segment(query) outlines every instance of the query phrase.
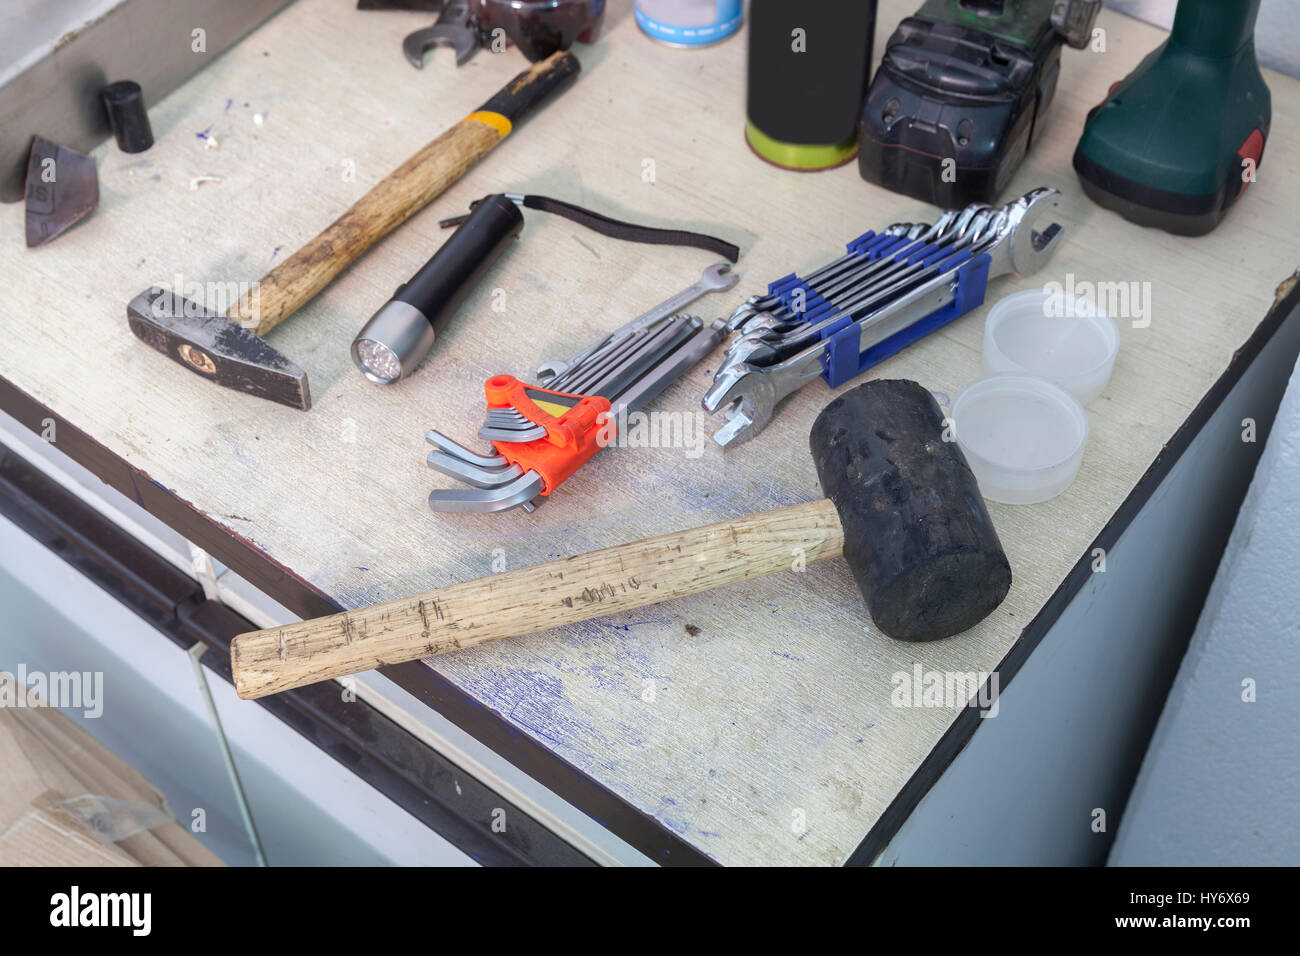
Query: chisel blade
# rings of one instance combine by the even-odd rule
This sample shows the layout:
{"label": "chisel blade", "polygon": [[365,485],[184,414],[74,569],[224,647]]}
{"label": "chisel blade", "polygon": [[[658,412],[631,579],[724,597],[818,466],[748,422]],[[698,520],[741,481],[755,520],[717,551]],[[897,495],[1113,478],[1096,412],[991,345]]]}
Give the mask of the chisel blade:
{"label": "chisel blade", "polygon": [[99,192],[96,165],[93,158],[36,136],[29,157],[26,194],[26,244],[29,249],[48,243],[87,216],[98,206]]}

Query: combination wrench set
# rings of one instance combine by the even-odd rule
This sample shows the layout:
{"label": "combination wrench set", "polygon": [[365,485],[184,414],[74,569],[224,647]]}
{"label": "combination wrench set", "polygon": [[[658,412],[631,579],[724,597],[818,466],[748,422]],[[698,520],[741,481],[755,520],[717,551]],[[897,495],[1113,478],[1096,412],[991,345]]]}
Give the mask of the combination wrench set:
{"label": "combination wrench set", "polygon": [[442,512],[491,513],[521,507],[530,512],[607,443],[611,430],[607,424],[643,407],[721,344],[727,325],[721,318],[707,327],[701,319],[681,311],[706,293],[730,289],[739,278],[724,261],[708,267],[699,281],[565,361],[544,363],[536,372],[543,387],[526,384],[509,375],[496,375],[485,382],[487,413],[478,437],[492,442],[493,453],[479,454],[434,429],[425,436],[434,447],[425,460],[430,468],[470,486],[462,489],[436,489],[428,496],[431,509]]}
{"label": "combination wrench set", "polygon": [[1054,252],[1064,228],[1046,216],[1058,206],[1060,191],[1042,186],[998,208],[978,204],[947,211],[933,224],[897,223],[878,233],[868,232],[848,244],[846,254],[804,277],[790,274],[769,284],[767,295],[750,298],[732,314],[725,327],[735,335],[702,405],[710,414],[722,410],[728,420],[713,436],[722,446],[744,443],[768,424],[780,402],[819,375],[834,389],[919,339],[982,304],[988,280],[1012,272],[1027,276],[1037,271]]}

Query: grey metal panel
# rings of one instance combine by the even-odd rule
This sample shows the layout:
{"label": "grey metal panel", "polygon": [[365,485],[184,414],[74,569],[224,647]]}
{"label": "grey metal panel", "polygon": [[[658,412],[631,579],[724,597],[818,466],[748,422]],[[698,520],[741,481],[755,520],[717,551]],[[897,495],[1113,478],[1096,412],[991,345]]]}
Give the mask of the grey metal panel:
{"label": "grey metal panel", "polygon": [[[0,201],[13,202],[23,198],[27,157],[34,134],[84,153],[110,135],[99,92],[108,82],[129,78],[141,84],[150,107],[292,0],[21,0],[15,5],[7,7],[0,18],[0,148]],[[205,54],[192,51],[192,31],[201,27],[205,32]]]}
{"label": "grey metal panel", "polygon": [[[1170,685],[1187,645],[1300,349],[1300,309],[1290,313],[1107,554],[1104,573],[1094,573],[999,697],[999,714],[984,721],[875,860],[876,865],[1103,865]],[[1242,442],[1242,420],[1256,419],[1258,443]],[[1106,810],[1106,831],[1094,831],[1094,809]]]}

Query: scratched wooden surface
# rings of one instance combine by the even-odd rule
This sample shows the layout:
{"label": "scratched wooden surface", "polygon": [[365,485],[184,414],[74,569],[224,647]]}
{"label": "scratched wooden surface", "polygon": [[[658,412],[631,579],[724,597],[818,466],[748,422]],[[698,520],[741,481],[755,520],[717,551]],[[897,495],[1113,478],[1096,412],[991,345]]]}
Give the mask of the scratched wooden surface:
{"label": "scratched wooden surface", "polygon": [[[428,21],[417,14],[359,12],[340,0],[300,0],[151,111],[158,145],[138,157],[99,147],[102,204],[93,217],[45,249],[24,250],[21,206],[0,207],[0,282],[6,340],[0,372],[155,479],[350,608],[515,566],[820,496],[806,445],[808,427],[830,393],[817,381],[788,403],[760,439],[725,453],[702,438],[685,448],[606,450],[534,515],[438,516],[427,510],[423,432],[432,426],[471,441],[480,419],[484,378],[568,354],[694,280],[711,258],[697,251],[629,246],[530,211],[522,238],[469,299],[418,377],[386,390],[361,379],[347,352],[359,325],[446,239],[435,223],[490,191],[544,192],[627,218],[710,231],[742,245],[742,285],[697,307],[711,319],[786,271],[816,267],[864,229],[934,216],[924,205],[863,184],[854,165],[818,174],[785,173],[756,161],[742,142],[745,37],[696,53],[659,47],[638,34],[627,2],[612,2],[603,41],[577,50],[585,69],[577,85],[514,134],[460,184],[390,237],[270,338],[309,371],[316,407],[307,415],[214,388],[136,342],[124,322],[127,299],[155,281],[251,281],[322,228],[375,181],[522,69],[519,55],[482,53],[457,71],[442,50],[418,73],[399,54],[401,36]],[[972,632],[928,646],[894,643],[873,632],[846,566],[836,561],[649,609],[439,658],[435,666],[465,690],[721,863],[839,864],[849,855],[953,720],[953,709],[891,707],[892,674],[913,668],[992,671],[1266,312],[1276,287],[1295,267],[1298,83],[1271,74],[1275,120],[1259,182],[1215,234],[1193,241],[1134,227],[1084,200],[1068,163],[1085,112],[1160,39],[1157,31],[1104,11],[1107,53],[1064,52],[1062,81],[1040,144],[1015,179],[1011,193],[1046,183],[1064,190],[1067,243],[1041,275],[1001,280],[991,299],[1050,280],[1150,282],[1150,327],[1120,321],[1122,348],[1110,387],[1090,408],[1092,432],[1080,477],[1060,498],[1032,507],[989,506],[1016,574],[1008,601]],[[876,368],[874,376],[908,377],[949,396],[978,374],[983,308]],[[717,354],[659,400],[659,409],[693,412],[716,367]],[[876,51],[915,0],[881,2]]]}

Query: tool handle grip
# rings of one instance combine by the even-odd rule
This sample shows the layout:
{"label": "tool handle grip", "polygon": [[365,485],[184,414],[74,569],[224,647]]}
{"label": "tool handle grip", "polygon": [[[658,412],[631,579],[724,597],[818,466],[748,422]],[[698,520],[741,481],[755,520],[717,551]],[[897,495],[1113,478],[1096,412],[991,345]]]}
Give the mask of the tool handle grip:
{"label": "tool handle grip", "polygon": [[230,317],[260,335],[266,334],[313,297],[367,249],[448,188],[502,140],[522,118],[572,81],[580,69],[577,58],[565,50],[532,65],[495,94],[484,106],[447,130],[380,182],[320,234],[262,278],[256,291],[238,302]]}
{"label": "tool handle grip", "polygon": [[439,333],[486,272],[520,233],[524,223],[523,217],[516,205],[502,195],[491,195],[484,199],[424,266],[395,292],[393,298],[411,305],[423,314],[435,331]]}
{"label": "tool handle grip", "polygon": [[779,571],[790,571],[798,559],[808,563],[841,555],[844,541],[835,505],[824,499],[770,512],[645,539],[565,559],[511,571],[358,610],[239,635],[231,644],[232,670],[239,697],[249,699],[390,664],[394,664],[645,606]]}

